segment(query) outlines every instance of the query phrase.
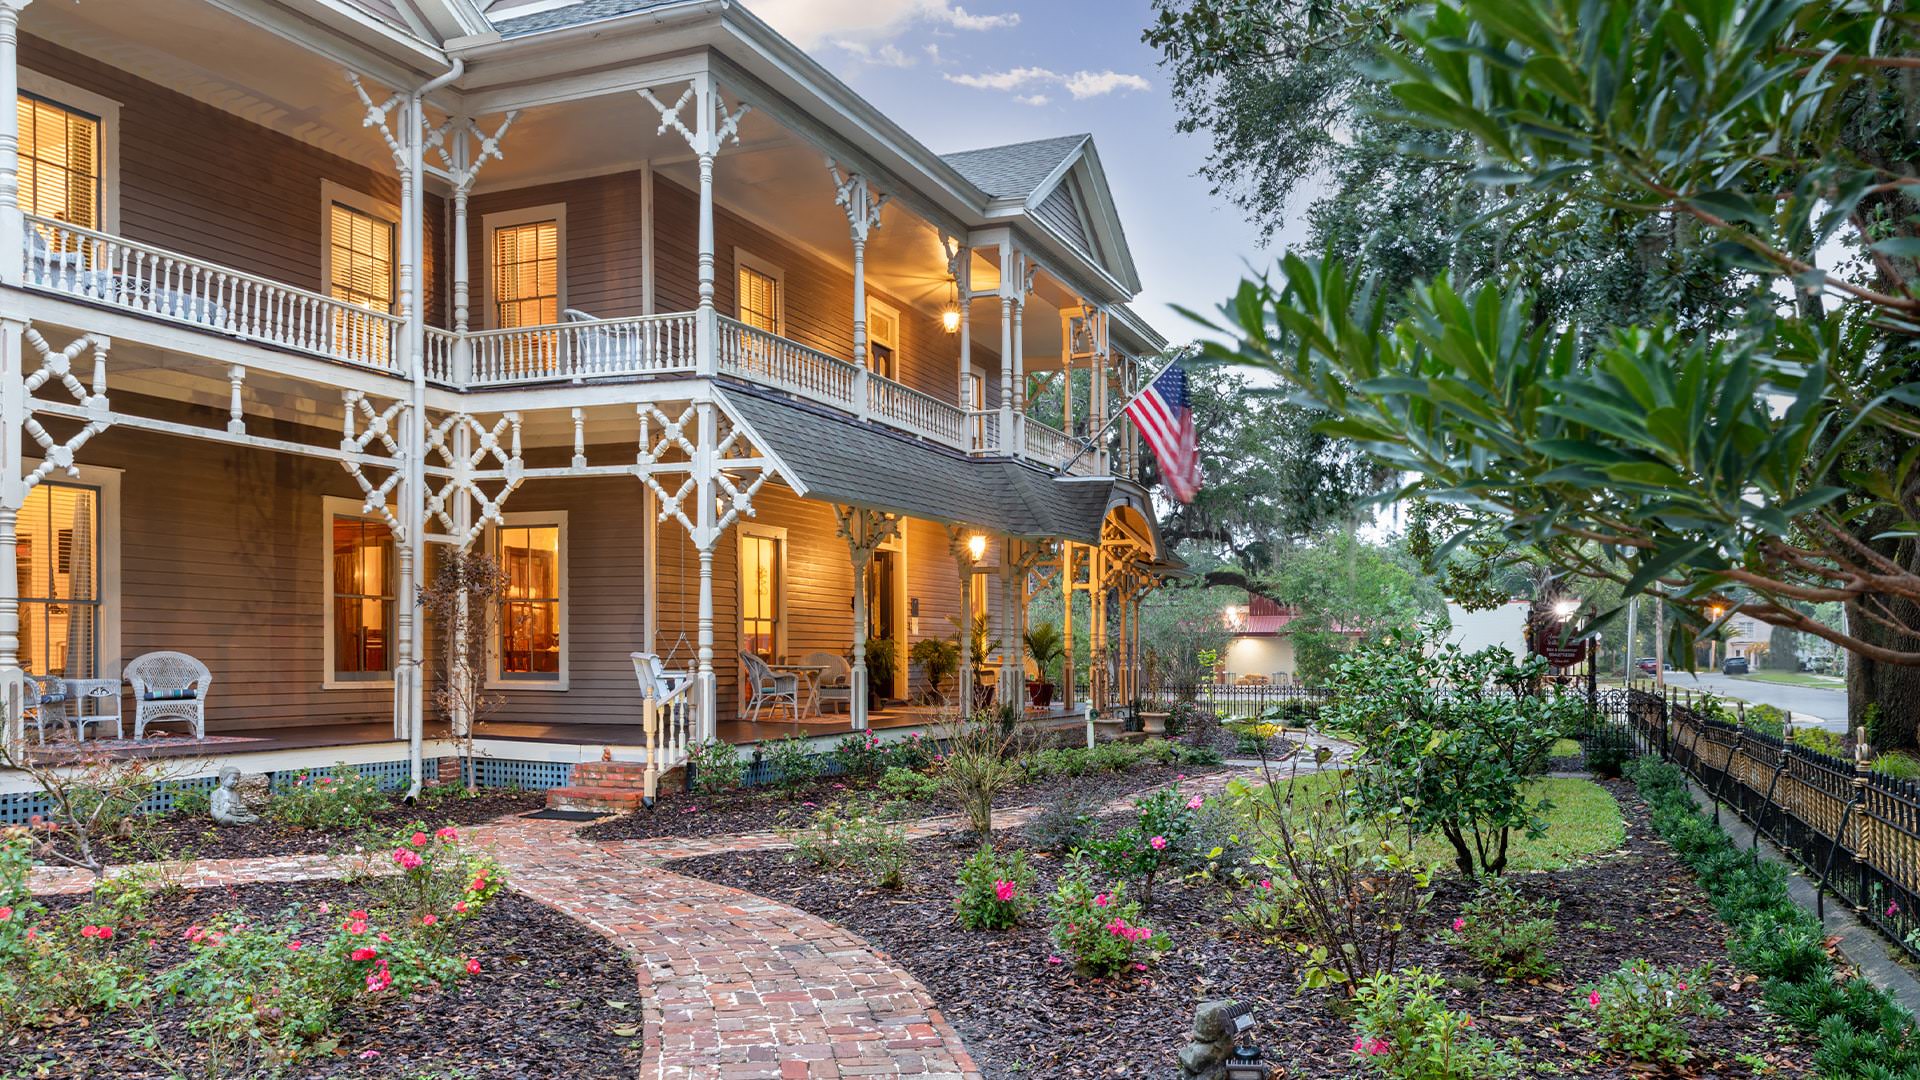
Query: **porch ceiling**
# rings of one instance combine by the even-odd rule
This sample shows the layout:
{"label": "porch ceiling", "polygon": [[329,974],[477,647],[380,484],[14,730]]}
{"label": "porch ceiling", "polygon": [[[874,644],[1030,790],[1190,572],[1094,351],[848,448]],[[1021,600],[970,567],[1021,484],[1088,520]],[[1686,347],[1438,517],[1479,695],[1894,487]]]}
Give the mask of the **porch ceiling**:
{"label": "porch ceiling", "polygon": [[973,460],[926,444],[814,412],[808,406],[771,399],[749,389],[729,387],[718,392],[732,412],[750,429],[761,449],[778,459],[797,494],[813,500],[857,505],[928,520],[969,526],[1023,538],[1060,538],[1098,544],[1114,482],[1085,478],[1061,479],[1015,462]]}

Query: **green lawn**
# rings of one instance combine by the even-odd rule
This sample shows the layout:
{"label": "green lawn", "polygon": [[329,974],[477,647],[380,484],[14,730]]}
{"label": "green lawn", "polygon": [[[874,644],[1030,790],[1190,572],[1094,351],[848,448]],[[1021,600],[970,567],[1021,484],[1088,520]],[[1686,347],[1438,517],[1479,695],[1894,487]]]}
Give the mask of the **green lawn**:
{"label": "green lawn", "polygon": [[1846,685],[1843,678],[1805,673],[1773,671],[1756,671],[1744,677],[1756,681],[1780,684],[1838,690],[1844,690]]}
{"label": "green lawn", "polygon": [[[1592,856],[1612,851],[1624,844],[1625,832],[1620,810],[1611,794],[1594,782],[1579,778],[1540,778],[1527,785],[1528,798],[1546,797],[1552,805],[1546,833],[1536,840],[1517,833],[1510,840],[1508,871],[1529,872],[1563,869]],[[1416,851],[1422,860],[1436,862],[1444,873],[1454,870],[1454,850],[1442,835],[1434,834],[1420,839]],[[1335,772],[1304,774],[1292,780],[1296,798],[1332,791],[1337,781]]]}
{"label": "green lawn", "polygon": [[1558,758],[1563,757],[1573,757],[1582,754],[1581,744],[1575,740],[1562,738],[1556,740],[1549,751],[1549,756]]}

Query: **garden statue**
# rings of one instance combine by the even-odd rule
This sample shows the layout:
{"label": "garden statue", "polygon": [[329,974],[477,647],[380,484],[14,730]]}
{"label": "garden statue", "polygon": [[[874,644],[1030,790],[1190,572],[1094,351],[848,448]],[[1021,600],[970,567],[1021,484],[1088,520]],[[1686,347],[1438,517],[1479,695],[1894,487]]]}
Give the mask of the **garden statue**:
{"label": "garden statue", "polygon": [[1235,1033],[1225,1014],[1234,1009],[1234,1003],[1222,1000],[1202,1002],[1197,1008],[1188,1044],[1179,1051],[1180,1075],[1187,1080],[1218,1080],[1225,1075],[1224,1067],[1235,1046]]}
{"label": "garden statue", "polygon": [[218,785],[210,796],[210,814],[215,822],[222,825],[245,825],[258,822],[258,816],[247,808],[238,791],[241,770],[235,765],[229,764],[222,767],[218,775]]}

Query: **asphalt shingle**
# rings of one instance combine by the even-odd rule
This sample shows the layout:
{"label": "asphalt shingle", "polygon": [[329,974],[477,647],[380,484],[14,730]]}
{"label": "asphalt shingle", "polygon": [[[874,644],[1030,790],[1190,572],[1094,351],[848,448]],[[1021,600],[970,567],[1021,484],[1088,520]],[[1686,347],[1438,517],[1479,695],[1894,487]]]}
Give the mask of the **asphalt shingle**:
{"label": "asphalt shingle", "polygon": [[625,15],[678,2],[678,0],[583,0],[568,6],[517,17],[505,17],[493,21],[494,29],[504,37],[512,37]]}
{"label": "asphalt shingle", "polygon": [[994,198],[1030,198],[1042,182],[1091,136],[1084,134],[1076,134],[1001,146],[983,148],[943,155],[943,159],[970,181]]}

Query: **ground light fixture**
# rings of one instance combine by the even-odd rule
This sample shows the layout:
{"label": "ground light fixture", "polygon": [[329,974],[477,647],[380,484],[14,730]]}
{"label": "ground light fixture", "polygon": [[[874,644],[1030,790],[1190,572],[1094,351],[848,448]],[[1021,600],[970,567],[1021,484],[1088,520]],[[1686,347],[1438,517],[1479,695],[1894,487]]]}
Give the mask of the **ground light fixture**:
{"label": "ground light fixture", "polygon": [[1233,1051],[1223,1064],[1225,1080],[1270,1080],[1271,1068],[1262,1061],[1262,1053],[1258,1046],[1238,1045],[1238,1039],[1253,1028],[1255,1023],[1250,1003],[1238,1002],[1221,1011],[1220,1020],[1226,1030],[1236,1041]]}

